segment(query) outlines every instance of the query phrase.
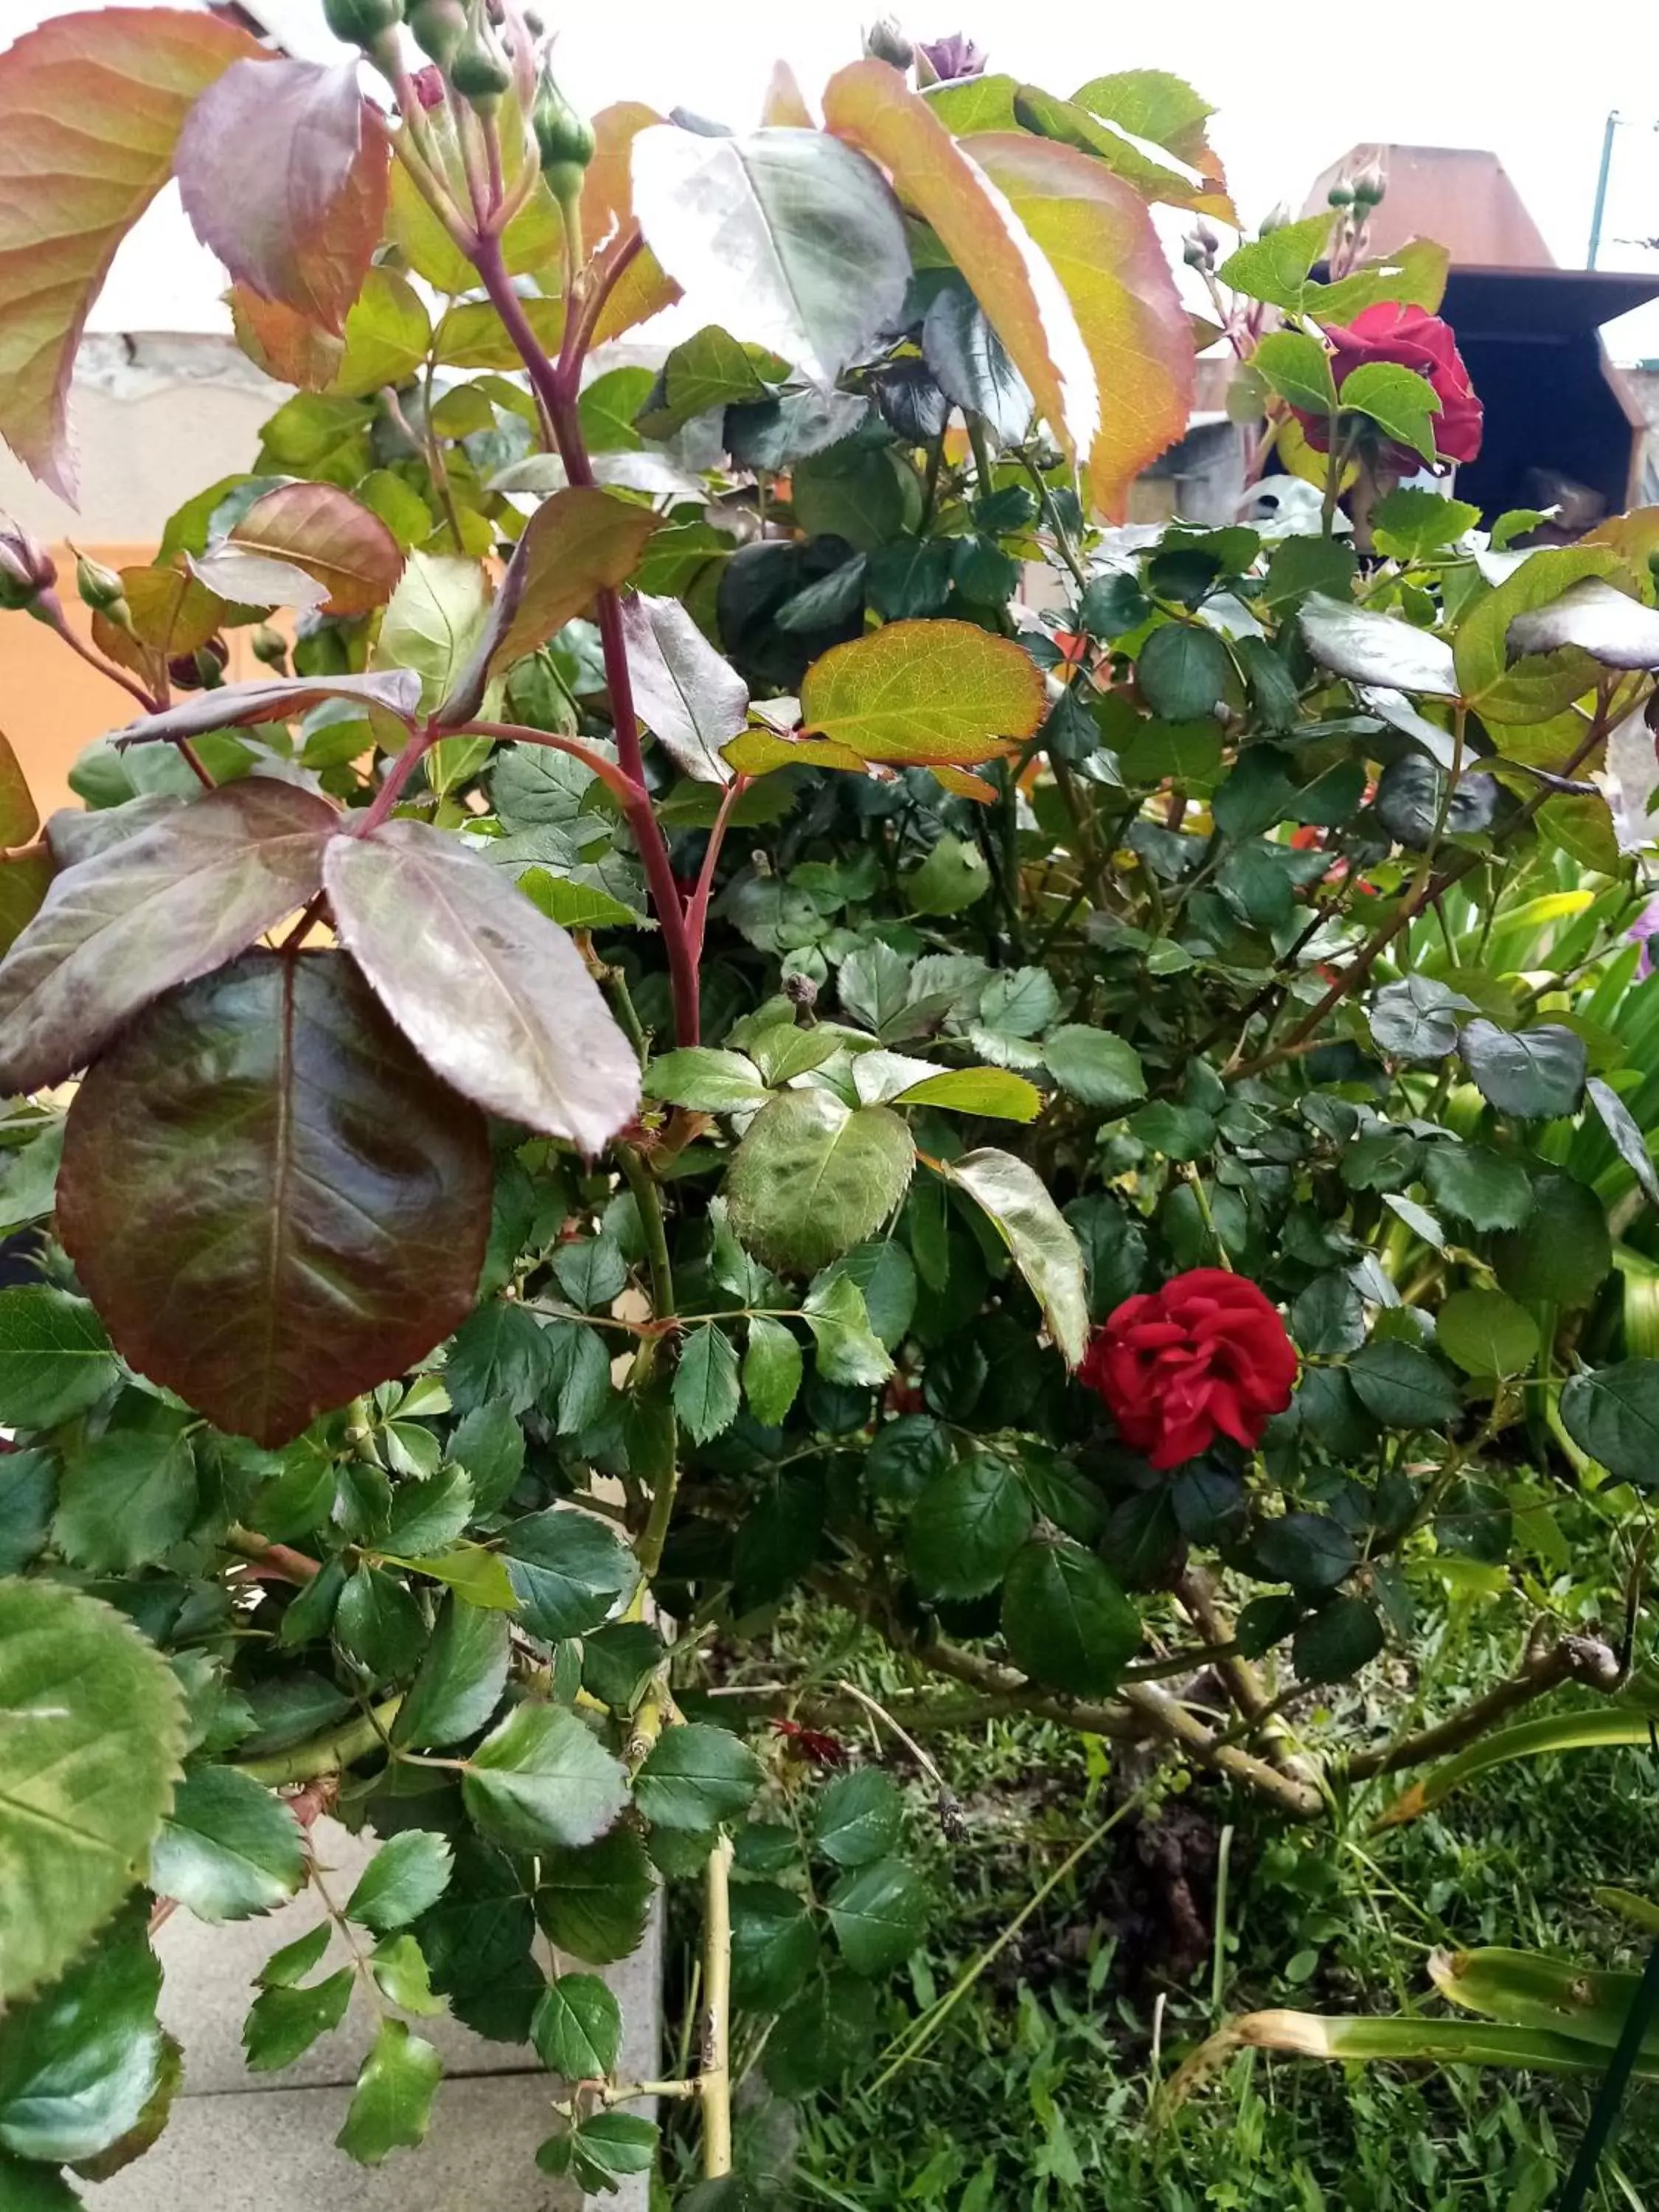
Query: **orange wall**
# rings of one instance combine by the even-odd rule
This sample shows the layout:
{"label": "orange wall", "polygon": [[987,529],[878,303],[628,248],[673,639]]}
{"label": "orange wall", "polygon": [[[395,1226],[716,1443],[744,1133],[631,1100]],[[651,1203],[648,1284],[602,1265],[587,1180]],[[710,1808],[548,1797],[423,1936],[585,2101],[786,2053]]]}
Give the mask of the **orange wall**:
{"label": "orange wall", "polygon": [[[67,783],[67,772],[82,746],[103,733],[118,728],[142,710],[126,692],[78,658],[52,629],[25,614],[0,613],[0,726],[18,756],[43,819],[58,807],[77,804]],[[64,545],[52,548],[59,569],[59,597],[72,629],[89,643],[91,617],[74,590],[75,556]],[[112,568],[145,563],[154,549],[129,544],[85,545],[82,550]],[[232,657],[227,673],[233,679],[258,673],[245,629],[227,633]]]}

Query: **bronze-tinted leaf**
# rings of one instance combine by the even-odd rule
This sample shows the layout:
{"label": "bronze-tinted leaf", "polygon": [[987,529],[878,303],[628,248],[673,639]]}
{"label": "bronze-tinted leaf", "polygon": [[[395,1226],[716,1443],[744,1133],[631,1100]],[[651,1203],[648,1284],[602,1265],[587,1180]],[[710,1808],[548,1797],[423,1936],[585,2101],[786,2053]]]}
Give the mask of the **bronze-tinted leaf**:
{"label": "bronze-tinted leaf", "polygon": [[458,1090],[498,1115],[571,1140],[593,1155],[636,1113],[641,1085],[638,1060],[568,935],[525,897],[504,872],[469,851],[453,835],[415,820],[392,820],[363,836],[337,836],[327,844],[323,872],[341,937],[392,1018],[431,1067]]}
{"label": "bronze-tinted leaf", "polygon": [[362,614],[385,604],[396,586],[404,565],[401,550],[386,524],[344,490],[329,483],[298,482],[276,489],[255,502],[230,532],[226,544],[241,551],[296,566],[327,590],[325,613],[347,616]]}
{"label": "bronze-tinted leaf", "polygon": [[399,668],[334,677],[277,678],[234,684],[190,695],[158,714],[140,717],[117,733],[121,744],[187,738],[211,731],[295,717],[325,699],[342,698],[381,707],[405,722],[412,718],[420,705],[421,681],[417,671]]}
{"label": "bronze-tinted leaf", "polygon": [[345,352],[343,339],[280,302],[267,301],[250,286],[237,284],[226,295],[238,344],[252,361],[274,380],[308,392],[322,392],[328,388],[339,371]]}
{"label": "bronze-tinted leaf", "polygon": [[158,565],[125,567],[120,572],[124,595],[127,601],[132,634],[161,659],[196,652],[214,636],[227,612],[222,599],[181,568]]}
{"label": "bronze-tinted leaf", "polygon": [[0,58],[0,434],[36,476],[70,501],[76,496],[76,471],[66,441],[65,404],[70,370],[84,322],[121,240],[167,179],[176,139],[193,102],[229,65],[259,51],[243,32],[207,13],[158,8],[91,10],[61,15],[22,35]]}
{"label": "bronze-tinted leaf", "polygon": [[179,138],[175,167],[185,208],[199,237],[226,264],[238,283],[301,313],[328,331],[341,333],[380,236],[386,204],[389,144],[378,117],[362,97],[356,61],[332,68],[288,59],[233,64],[195,105]]}
{"label": "bronze-tinted leaf", "polygon": [[957,265],[970,276],[974,294],[1067,454],[1088,451],[1096,433],[1100,406],[1094,371],[1067,296],[1023,224],[929,106],[897,71],[879,61],[864,60],[837,71],[825,89],[824,111],[828,126],[884,166],[901,199],[930,222]]}
{"label": "bronze-tinted leaf", "polygon": [[444,725],[455,727],[476,714],[489,679],[544,644],[568,621],[589,609],[598,591],[622,585],[634,571],[645,542],[663,520],[648,508],[613,496],[597,487],[570,487],[554,494],[536,511],[519,539],[477,649],[437,714]]}
{"label": "bronze-tinted leaf", "polygon": [[86,1065],[138,1010],[161,994],[222,963],[313,896],[319,885],[323,847],[338,817],[327,803],[296,786],[252,776],[173,811],[55,878],[44,905],[0,966],[0,1089],[25,1092],[62,1079]]}
{"label": "bronze-tinted leaf", "polygon": [[682,295],[679,285],[667,276],[647,245],[631,251],[635,233],[630,167],[632,143],[641,131],[664,121],[659,114],[640,101],[622,101],[598,111],[592,118],[596,149],[584,175],[580,210],[582,234],[592,258],[596,281],[605,280],[625,252],[630,254],[619,276],[612,278],[594,334],[594,343],[604,343],[674,303]]}
{"label": "bronze-tinted leaf", "polygon": [[57,1198],[59,1231],[118,1350],[138,1371],[176,1391],[222,1428],[276,1448],[315,1418],[426,1355],[470,1310],[488,1237],[492,1172],[484,1117],[434,1077],[385,1014],[352,962],[339,951],[293,956],[256,951],[147,1008],[81,1085],[69,1118]]}

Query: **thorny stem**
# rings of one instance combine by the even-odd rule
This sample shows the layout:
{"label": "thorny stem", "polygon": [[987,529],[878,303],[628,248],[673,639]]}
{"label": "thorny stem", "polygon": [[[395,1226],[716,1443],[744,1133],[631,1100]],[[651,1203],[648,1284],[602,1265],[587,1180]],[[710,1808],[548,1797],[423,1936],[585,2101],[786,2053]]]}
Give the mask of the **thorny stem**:
{"label": "thorny stem", "polygon": [[[623,804],[646,871],[671,972],[678,1043],[695,1047],[700,1037],[700,981],[684,907],[673,876],[667,844],[647,795],[618,595],[607,588],[597,596],[598,622],[620,764],[635,793]],[[486,290],[521,358],[550,422],[570,485],[590,488],[595,483],[575,406],[583,349],[580,331],[592,326],[586,309],[597,313],[592,300],[584,303],[585,313],[568,315],[564,344],[556,369],[536,337],[507,271],[498,239],[480,236],[472,242],[472,259]],[[618,273],[627,257],[619,255],[611,266]]]}
{"label": "thorny stem", "polygon": [[[100,655],[75,633],[70,625],[56,592],[49,589],[39,592],[29,611],[52,629],[75,653],[99,673],[121,687],[150,714],[160,710],[157,700],[127,674]],[[199,775],[204,773],[198,763],[191,761]]]}
{"label": "thorny stem", "polygon": [[309,1782],[322,1775],[341,1771],[356,1761],[385,1747],[389,1729],[403,1704],[401,1693],[387,1698],[368,1713],[283,1752],[260,1758],[231,1762],[238,1771],[269,1787]]}

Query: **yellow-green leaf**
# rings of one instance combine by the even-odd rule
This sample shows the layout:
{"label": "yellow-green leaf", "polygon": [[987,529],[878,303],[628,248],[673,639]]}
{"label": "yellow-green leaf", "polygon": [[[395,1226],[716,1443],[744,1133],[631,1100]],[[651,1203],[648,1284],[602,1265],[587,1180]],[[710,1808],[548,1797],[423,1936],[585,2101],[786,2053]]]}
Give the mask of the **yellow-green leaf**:
{"label": "yellow-green leaf", "polygon": [[1042,678],[1022,647],[961,622],[938,620],[897,622],[829,650],[809,669],[801,690],[802,726],[868,760],[921,764],[941,762],[962,765],[984,762],[1033,734],[1043,715]]}

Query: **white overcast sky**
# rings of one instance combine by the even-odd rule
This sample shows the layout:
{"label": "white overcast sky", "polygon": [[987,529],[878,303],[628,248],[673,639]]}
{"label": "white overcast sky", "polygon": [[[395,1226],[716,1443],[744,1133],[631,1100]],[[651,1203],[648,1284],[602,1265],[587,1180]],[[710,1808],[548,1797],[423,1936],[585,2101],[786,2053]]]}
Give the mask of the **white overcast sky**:
{"label": "white overcast sky", "polygon": [[[896,11],[924,38],[963,29],[988,51],[991,64],[1067,94],[1091,76],[1117,69],[1157,65],[1185,75],[1219,111],[1212,129],[1243,215],[1253,222],[1279,198],[1299,203],[1315,175],[1352,143],[1366,140],[1488,148],[1504,161],[1563,266],[1583,265],[1606,116],[1616,107],[1630,118],[1618,133],[1602,264],[1659,270],[1659,256],[1616,241],[1659,231],[1659,9],[1649,0],[1577,0],[1567,9],[1534,0],[1443,0],[1432,8],[1372,10],[1286,0],[1264,9],[1218,0],[1146,9],[1072,0],[960,0],[960,12],[929,3],[922,12]],[[690,106],[739,127],[753,119],[775,58],[787,56],[811,98],[836,66],[858,54],[860,27],[876,9],[847,0],[538,0],[550,27],[559,28],[562,74],[572,97],[591,108],[623,96]],[[214,327],[219,278],[173,210],[161,208],[118,264],[94,328]],[[332,50],[318,0],[255,0],[294,52],[324,56]],[[0,0],[0,40],[46,16],[75,11],[83,0]],[[1620,355],[1659,354],[1659,304],[1629,333],[1613,333]]]}

